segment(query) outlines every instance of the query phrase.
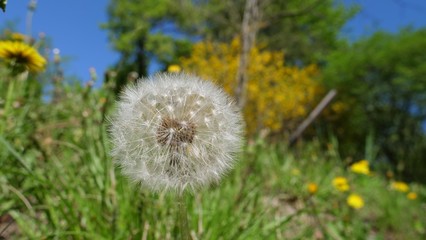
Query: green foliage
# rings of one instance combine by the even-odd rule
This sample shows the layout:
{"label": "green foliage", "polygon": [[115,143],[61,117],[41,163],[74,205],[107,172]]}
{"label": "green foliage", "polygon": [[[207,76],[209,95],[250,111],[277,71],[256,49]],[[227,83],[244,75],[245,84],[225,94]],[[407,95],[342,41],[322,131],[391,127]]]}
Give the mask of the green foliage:
{"label": "green foliage", "polygon": [[[297,64],[301,63],[307,65],[311,63],[323,60],[326,54],[340,45],[338,37],[340,31],[348,19],[356,13],[356,7],[346,8],[341,3],[331,0],[317,0],[301,1],[293,0],[287,1],[273,0],[271,1],[260,1],[260,9],[262,18],[259,24],[259,32],[258,37],[259,41],[265,44],[270,50],[279,51],[284,51],[286,59],[289,63]],[[225,1],[217,0],[210,0],[203,6],[205,26],[202,30],[202,35],[211,40],[226,42],[230,42],[234,37],[239,35],[241,31],[241,25],[243,17],[245,1],[240,0],[236,1],[229,0]]]}
{"label": "green foliage", "polygon": [[1,8],[4,13],[6,9],[7,0],[0,0],[0,8]]}
{"label": "green foliage", "polygon": [[[420,160],[425,149],[423,144],[425,137],[422,125],[426,119],[426,82],[424,78],[426,71],[426,57],[419,49],[426,48],[426,29],[416,31],[406,29],[397,34],[377,33],[370,37],[355,43],[331,54],[328,59],[328,64],[324,74],[324,81],[331,88],[337,88],[341,100],[350,107],[342,117],[340,123],[336,124],[338,128],[342,129],[340,136],[341,141],[351,145],[355,142],[362,144],[364,137],[374,132],[374,138],[380,149],[379,155],[392,162],[398,170],[403,171],[414,179],[425,180],[422,173],[426,167]],[[360,151],[360,145],[353,151]]]}
{"label": "green foliage", "polygon": [[267,42],[269,47],[274,50],[284,50],[287,60],[294,64],[300,63],[307,64],[314,62],[323,61],[327,54],[332,50],[341,45],[338,36],[349,18],[351,18],[358,10],[354,7],[345,7],[343,3],[335,0],[328,0],[291,1],[287,1],[273,0],[270,4],[266,4],[264,21],[265,27],[261,30],[259,38],[263,41]]}
{"label": "green foliage", "polygon": [[111,0],[108,9],[109,20],[102,27],[108,31],[109,37],[114,47],[120,54],[120,59],[115,67],[118,71],[117,82],[118,91],[126,81],[128,73],[135,71],[141,76],[147,76],[147,68],[150,60],[155,59],[161,63],[166,64],[173,62],[178,57],[187,54],[190,49],[188,40],[178,39],[171,34],[181,31],[179,26],[187,25],[193,18],[191,1],[180,1],[178,7],[176,1],[168,0],[131,1],[125,0]]}

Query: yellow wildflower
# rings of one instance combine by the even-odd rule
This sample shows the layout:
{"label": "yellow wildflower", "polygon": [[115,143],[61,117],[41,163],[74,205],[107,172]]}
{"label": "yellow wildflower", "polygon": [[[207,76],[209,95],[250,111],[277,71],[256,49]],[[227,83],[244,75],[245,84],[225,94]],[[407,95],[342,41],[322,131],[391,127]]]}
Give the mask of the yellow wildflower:
{"label": "yellow wildflower", "polygon": [[391,189],[401,192],[408,192],[409,190],[409,186],[405,183],[401,181],[395,181],[391,183]]}
{"label": "yellow wildflower", "polygon": [[350,187],[348,182],[346,178],[342,177],[337,177],[333,179],[332,183],[334,187],[338,190],[342,192],[348,191]]}
{"label": "yellow wildflower", "polygon": [[351,165],[350,170],[355,173],[367,175],[371,174],[370,173],[369,162],[366,160],[361,160]]}
{"label": "yellow wildflower", "polygon": [[178,65],[173,64],[173,65],[168,66],[167,71],[171,73],[177,73],[181,71],[181,67]]}
{"label": "yellow wildflower", "polygon": [[417,199],[417,194],[414,192],[410,192],[407,194],[407,198],[411,200],[413,200]]}
{"label": "yellow wildflower", "polygon": [[364,205],[364,201],[362,197],[360,195],[352,193],[347,198],[347,204],[351,207],[355,209],[359,209],[363,207]]}
{"label": "yellow wildflower", "polygon": [[38,53],[36,49],[27,44],[23,42],[17,41],[0,41],[0,58],[4,59],[5,61],[13,67],[23,68],[27,70],[35,72],[39,72],[44,70],[46,64],[46,60]]}
{"label": "yellow wildflower", "polygon": [[316,183],[312,183],[312,182],[308,184],[307,187],[308,192],[313,195],[314,194],[318,191],[318,185]]}

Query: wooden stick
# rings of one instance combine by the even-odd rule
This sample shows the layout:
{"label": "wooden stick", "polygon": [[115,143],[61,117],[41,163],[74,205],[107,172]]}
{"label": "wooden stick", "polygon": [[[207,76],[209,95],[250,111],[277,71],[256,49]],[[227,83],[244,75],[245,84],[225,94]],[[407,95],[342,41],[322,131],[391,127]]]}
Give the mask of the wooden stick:
{"label": "wooden stick", "polygon": [[327,93],[327,94],[315,108],[309,115],[298,127],[295,132],[292,133],[289,140],[289,144],[290,146],[294,145],[297,140],[302,134],[307,127],[314,121],[323,110],[331,101],[335,96],[336,96],[337,92],[334,88]]}

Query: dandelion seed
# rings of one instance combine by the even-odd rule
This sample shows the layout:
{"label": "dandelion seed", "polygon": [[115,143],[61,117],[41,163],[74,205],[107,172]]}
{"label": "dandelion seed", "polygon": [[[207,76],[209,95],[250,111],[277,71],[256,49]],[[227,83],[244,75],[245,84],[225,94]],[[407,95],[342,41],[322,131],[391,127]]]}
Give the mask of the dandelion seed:
{"label": "dandelion seed", "polygon": [[187,189],[192,191],[220,180],[221,176],[233,166],[235,161],[235,154],[241,150],[243,128],[241,114],[226,94],[210,82],[202,80],[197,77],[180,73],[182,74],[159,74],[152,78],[141,80],[124,91],[118,104],[118,109],[113,117],[111,130],[113,146],[112,154],[123,173],[135,182],[139,183],[156,191],[173,189],[182,192]]}

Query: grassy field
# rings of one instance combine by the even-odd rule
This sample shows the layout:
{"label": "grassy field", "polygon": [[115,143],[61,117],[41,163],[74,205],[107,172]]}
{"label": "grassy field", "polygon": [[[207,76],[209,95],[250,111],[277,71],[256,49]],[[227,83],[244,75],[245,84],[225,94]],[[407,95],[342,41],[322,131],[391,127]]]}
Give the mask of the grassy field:
{"label": "grassy field", "polygon": [[[0,140],[0,236],[6,239],[175,239],[178,235],[177,210],[175,195],[168,193],[155,194],[132,184],[115,168],[109,155],[110,147],[107,116],[113,110],[114,98],[108,85],[95,90],[89,84],[85,86],[73,85],[62,88],[56,99],[41,100],[37,82],[16,81],[11,92],[10,82],[2,85],[3,108],[0,123],[2,132]],[[387,177],[375,170],[374,159],[369,159],[371,173],[365,174],[350,169],[349,162],[358,160],[338,155],[336,141],[323,142],[318,140],[288,149],[284,143],[269,144],[261,139],[248,141],[236,167],[219,184],[194,194],[187,194],[186,199],[188,208],[191,235],[193,239],[426,239],[426,187],[416,184],[395,183],[395,177],[389,172]],[[332,185],[336,177],[344,177],[345,187]],[[355,198],[348,202],[348,197],[354,194]]]}

